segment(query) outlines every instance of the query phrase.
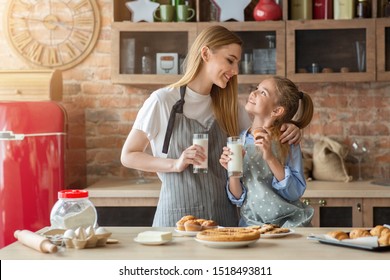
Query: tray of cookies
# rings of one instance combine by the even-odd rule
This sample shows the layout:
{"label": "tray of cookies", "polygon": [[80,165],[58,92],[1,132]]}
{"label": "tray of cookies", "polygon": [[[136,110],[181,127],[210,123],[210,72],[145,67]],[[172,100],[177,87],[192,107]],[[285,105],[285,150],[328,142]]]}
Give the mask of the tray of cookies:
{"label": "tray of cookies", "polygon": [[318,241],[324,244],[360,249],[372,251],[390,251],[390,227],[383,225],[378,225],[373,228],[369,229],[361,228],[354,228],[349,232],[338,230],[331,231],[325,234],[321,235],[312,235],[308,236],[308,239]]}
{"label": "tray of cookies", "polygon": [[292,229],[290,228],[280,227],[279,225],[273,224],[265,224],[261,225],[252,225],[247,227],[253,229],[254,229],[260,232],[262,238],[278,238],[287,236],[292,234],[296,232]]}

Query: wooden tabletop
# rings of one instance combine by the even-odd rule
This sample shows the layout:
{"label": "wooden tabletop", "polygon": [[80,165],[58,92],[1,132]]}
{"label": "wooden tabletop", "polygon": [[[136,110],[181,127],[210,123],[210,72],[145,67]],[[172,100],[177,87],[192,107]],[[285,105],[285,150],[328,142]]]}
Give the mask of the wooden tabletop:
{"label": "wooden tabletop", "polygon": [[[384,252],[379,252],[356,249],[323,244],[306,238],[311,234],[322,234],[334,229],[328,228],[295,228],[295,233],[281,238],[264,238],[264,234],[256,243],[246,247],[228,249],[222,248],[211,248],[199,243],[192,237],[179,236],[172,228],[130,227],[106,227],[112,234],[111,238],[119,240],[118,244],[108,244],[104,247],[84,249],[68,249],[61,246],[57,253],[41,253],[23,245],[17,241],[0,250],[0,260],[65,260],[69,259],[106,260],[188,260],[204,260],[209,259],[230,260],[255,260],[259,259],[276,260],[390,260],[390,251]],[[168,230],[174,233],[173,241],[163,245],[144,245],[137,243],[133,240],[137,234],[147,230]],[[351,230],[344,227],[345,232]]]}

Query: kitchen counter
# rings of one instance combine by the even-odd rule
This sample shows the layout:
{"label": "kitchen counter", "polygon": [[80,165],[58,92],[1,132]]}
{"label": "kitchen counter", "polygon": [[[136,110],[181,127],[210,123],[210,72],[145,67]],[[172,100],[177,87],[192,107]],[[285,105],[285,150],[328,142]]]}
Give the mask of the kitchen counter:
{"label": "kitchen counter", "polygon": [[[97,206],[129,206],[127,207],[137,206],[141,207],[156,206],[158,201],[161,185],[160,180],[155,180],[142,184],[138,184],[134,181],[122,179],[110,179],[100,181],[86,188],[89,192],[90,200]],[[318,181],[307,181],[307,188],[303,197],[318,198],[326,197],[329,198],[390,198],[390,186],[383,186],[372,184],[371,181],[355,181],[346,183],[342,182]]]}
{"label": "kitchen counter", "polygon": [[[255,243],[246,247],[229,249],[211,248],[199,243],[192,237],[179,236],[175,233],[172,242],[158,246],[148,246],[137,243],[133,240],[139,232],[150,230],[168,230],[174,232],[174,228],[127,227],[106,227],[112,234],[111,238],[119,240],[118,244],[108,244],[104,247],[84,249],[68,249],[61,247],[57,253],[47,254],[39,252],[25,246],[19,242],[15,242],[0,250],[0,260],[63,260],[72,259],[105,260],[199,260],[213,259],[228,260],[255,260],[259,259],[274,260],[390,260],[390,251],[384,252],[375,252],[323,244],[313,240],[308,240],[307,236],[311,234],[322,234],[334,229],[328,228],[295,228],[295,233],[281,238],[266,238],[262,237]],[[344,227],[343,231],[351,231]]]}

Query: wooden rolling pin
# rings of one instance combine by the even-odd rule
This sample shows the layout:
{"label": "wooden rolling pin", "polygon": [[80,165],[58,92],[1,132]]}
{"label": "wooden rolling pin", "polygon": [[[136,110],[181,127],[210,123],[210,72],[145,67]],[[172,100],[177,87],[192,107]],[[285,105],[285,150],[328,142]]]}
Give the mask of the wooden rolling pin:
{"label": "wooden rolling pin", "polygon": [[35,233],[28,230],[16,230],[14,233],[14,237],[20,242],[26,246],[27,246],[38,251],[45,253],[52,253],[57,252],[57,246],[53,244],[45,237]]}

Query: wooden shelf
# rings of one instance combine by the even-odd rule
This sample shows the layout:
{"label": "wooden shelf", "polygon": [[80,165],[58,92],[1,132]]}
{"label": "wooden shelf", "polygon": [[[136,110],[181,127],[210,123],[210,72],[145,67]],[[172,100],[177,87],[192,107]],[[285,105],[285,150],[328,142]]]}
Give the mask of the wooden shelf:
{"label": "wooden shelf", "polygon": [[[131,13],[125,6],[126,0],[119,0],[114,2],[112,30],[112,83],[143,85],[165,85],[175,82],[180,78],[181,74],[153,74],[143,75],[140,70],[140,61],[143,48],[146,44],[151,47],[153,61],[156,61],[155,53],[160,52],[169,52],[176,53],[183,58],[199,32],[208,26],[217,24],[222,25],[235,32],[244,40],[244,53],[259,48],[265,48],[266,41],[264,37],[271,34],[276,36],[276,71],[263,74],[239,74],[238,79],[239,84],[257,84],[263,79],[271,75],[286,76],[296,82],[357,82],[390,81],[390,63],[388,58],[390,54],[390,21],[386,18],[379,18],[381,12],[379,0],[372,0],[372,18],[364,19],[340,20],[288,20],[289,10],[289,0],[282,0],[283,20],[278,21],[212,22],[207,21],[206,11],[209,7],[209,1],[192,0],[190,3],[197,13],[194,22],[179,23],[175,22],[166,23],[156,22],[151,23],[143,22],[131,22]],[[127,73],[121,69],[121,41],[125,38],[134,38],[136,42],[134,52],[134,72]],[[357,65],[355,41],[365,41],[365,69],[361,73],[357,69]],[[333,73],[310,73],[310,65],[314,62],[318,63],[321,68],[331,68]],[[250,12],[258,1],[253,1],[245,10],[245,20],[250,20]],[[340,73],[341,67],[348,67],[349,73]],[[170,0],[159,0],[160,3],[170,3]],[[300,73],[303,68],[309,73]]]}
{"label": "wooden shelf", "polygon": [[377,40],[376,44],[377,64],[377,81],[390,81],[390,18],[382,18],[376,20],[376,36]]}

